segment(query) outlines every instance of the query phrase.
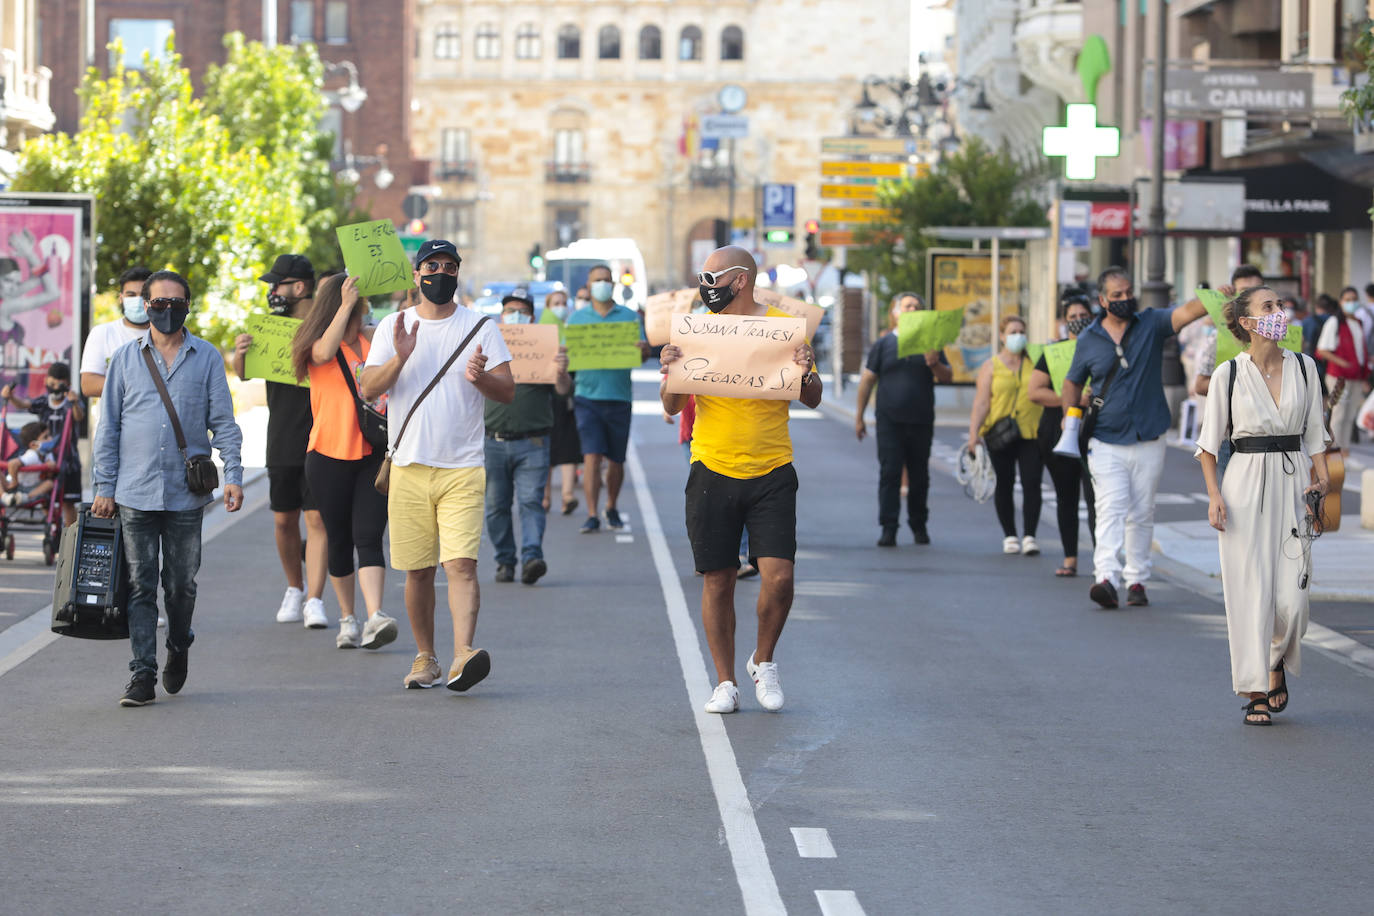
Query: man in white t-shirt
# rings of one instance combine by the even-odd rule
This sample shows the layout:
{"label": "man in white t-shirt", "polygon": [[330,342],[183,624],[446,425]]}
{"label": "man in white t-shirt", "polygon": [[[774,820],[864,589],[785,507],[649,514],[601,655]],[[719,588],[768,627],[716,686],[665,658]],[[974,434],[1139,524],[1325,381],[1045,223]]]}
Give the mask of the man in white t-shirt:
{"label": "man in white t-shirt", "polygon": [[149,320],[142,294],[143,284],[152,273],[147,267],[136,266],[128,269],[120,276],[118,284],[123,316],[119,319],[97,325],[91,329],[83,346],[80,367],[80,392],[87,397],[98,397],[102,396],[108,364],[115,351],[125,344],[142,336],[149,328]]}
{"label": "man in white t-shirt", "polygon": [[509,365],[510,355],[496,323],[485,322],[429,394],[423,398],[398,445],[398,438],[413,406],[482,317],[454,302],[461,259],[452,242],[436,239],[422,244],[415,261],[414,280],[422,296],[418,306],[386,316],[377,326],[359,387],[365,400],[388,394],[389,449],[392,461],[388,502],[389,531],[392,568],[406,571],[405,605],[419,652],[404,682],[405,688],[431,688],[443,677],[434,648],[435,580],[437,565],[443,564],[448,582],[448,598],[454,629],[454,659],[445,684],[460,693],[480,682],[490,671],[490,654],[473,646],[479,603],[476,563],[483,522],[485,487],[484,399],[510,404],[516,389]]}

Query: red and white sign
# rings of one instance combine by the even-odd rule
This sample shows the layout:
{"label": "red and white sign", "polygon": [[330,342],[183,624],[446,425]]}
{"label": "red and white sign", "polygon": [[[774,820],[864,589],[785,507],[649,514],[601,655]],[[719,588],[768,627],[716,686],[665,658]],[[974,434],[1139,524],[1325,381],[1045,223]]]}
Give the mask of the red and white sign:
{"label": "red and white sign", "polygon": [[1093,202],[1091,216],[1091,232],[1092,236],[1123,237],[1129,235],[1130,213],[1130,206],[1128,202]]}

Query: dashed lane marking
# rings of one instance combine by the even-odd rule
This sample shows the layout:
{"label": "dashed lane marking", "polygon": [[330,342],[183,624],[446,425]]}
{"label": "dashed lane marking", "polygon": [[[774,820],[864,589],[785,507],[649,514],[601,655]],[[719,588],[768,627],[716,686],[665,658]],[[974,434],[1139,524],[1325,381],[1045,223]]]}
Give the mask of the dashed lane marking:
{"label": "dashed lane marking", "polygon": [[800,857],[805,858],[836,858],[836,852],[829,836],[828,831],[824,828],[800,828],[794,827],[790,829]]}
{"label": "dashed lane marking", "polygon": [[634,542],[634,536],[631,534],[616,534],[616,543],[630,543]]}
{"label": "dashed lane marking", "polygon": [[815,892],[820,909],[823,916],[864,916],[864,911],[858,900],[856,893],[849,890],[816,890]]}

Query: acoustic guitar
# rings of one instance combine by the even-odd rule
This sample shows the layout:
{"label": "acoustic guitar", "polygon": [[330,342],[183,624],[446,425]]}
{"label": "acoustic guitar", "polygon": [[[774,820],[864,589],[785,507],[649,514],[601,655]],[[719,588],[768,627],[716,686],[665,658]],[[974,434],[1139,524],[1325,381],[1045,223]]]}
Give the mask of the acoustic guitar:
{"label": "acoustic guitar", "polygon": [[[1340,447],[1334,444],[1334,435],[1333,444],[1327,447],[1325,454],[1328,473],[1328,491],[1322,502],[1321,519],[1323,532],[1339,531],[1342,510],[1341,496],[1345,479],[1345,467]],[[1337,379],[1324,402],[1324,421],[1329,435],[1331,411],[1342,396],[1346,383],[1346,379]]]}

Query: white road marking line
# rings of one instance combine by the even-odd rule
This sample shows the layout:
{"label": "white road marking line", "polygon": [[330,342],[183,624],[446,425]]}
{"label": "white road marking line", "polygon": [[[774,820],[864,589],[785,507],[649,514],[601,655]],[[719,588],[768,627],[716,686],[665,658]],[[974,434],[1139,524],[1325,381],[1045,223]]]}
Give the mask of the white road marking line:
{"label": "white road marking line", "polygon": [[616,543],[632,543],[634,539],[633,535],[629,534],[618,534],[616,537]]}
{"label": "white road marking line", "polygon": [[[0,633],[0,677],[60,638],[57,634],[51,631],[51,602]],[[202,544],[207,543],[248,515],[267,503],[267,493],[263,492],[260,496],[234,514],[214,513],[203,527]]]}
{"label": "white road marking line", "polygon": [[864,911],[858,900],[856,893],[848,890],[816,890],[815,894],[823,916],[864,916]]}
{"label": "white road marking line", "polygon": [[836,853],[827,830],[823,828],[800,828],[794,827],[790,829],[800,857],[807,858],[836,858]]}
{"label": "white road marking line", "polygon": [[711,695],[712,685],[679,578],[674,568],[659,517],[634,442],[630,444],[626,462],[637,501],[644,514],[644,526],[665,602],[665,607],[690,705],[699,736],[745,910],[749,916],[783,916],[786,912],[722,716],[704,712],[704,705]]}

